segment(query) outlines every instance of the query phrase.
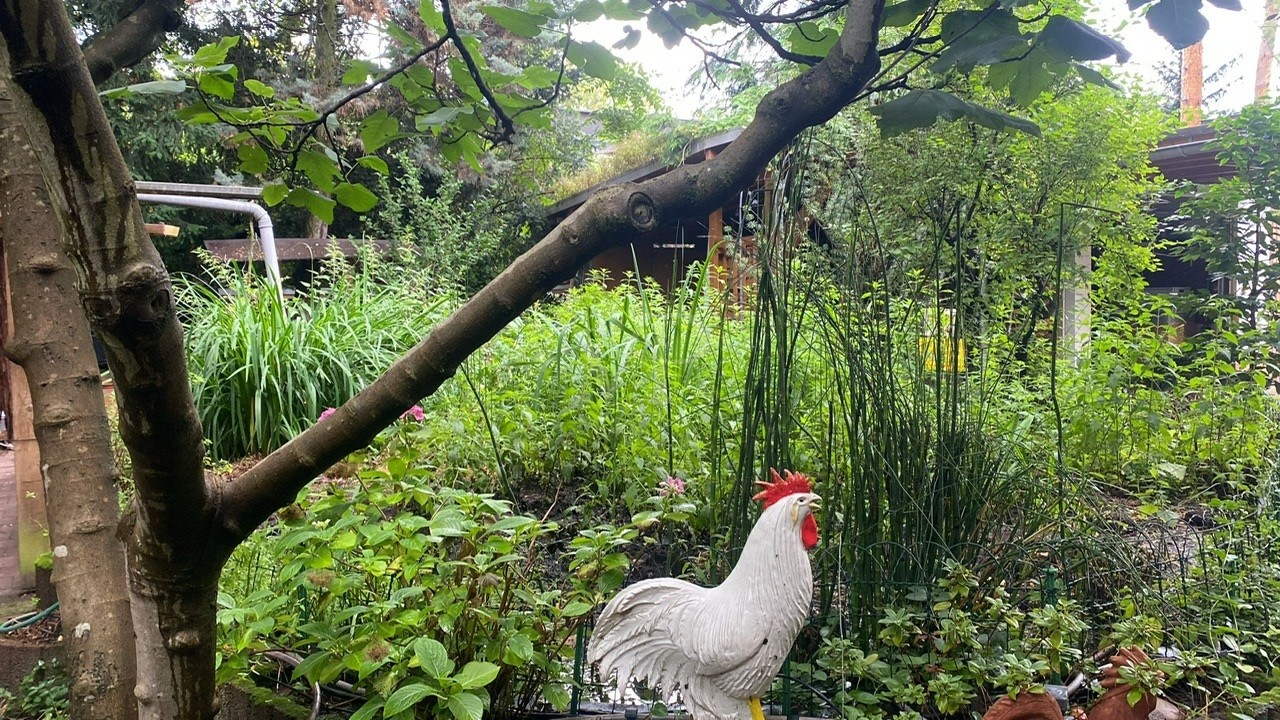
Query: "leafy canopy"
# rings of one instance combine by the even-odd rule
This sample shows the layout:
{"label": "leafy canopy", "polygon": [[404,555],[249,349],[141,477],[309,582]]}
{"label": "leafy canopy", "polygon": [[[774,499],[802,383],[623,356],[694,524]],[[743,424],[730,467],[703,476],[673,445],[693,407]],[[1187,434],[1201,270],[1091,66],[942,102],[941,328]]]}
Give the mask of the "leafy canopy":
{"label": "leafy canopy", "polygon": [[[608,46],[581,38],[577,25],[605,18],[628,23],[615,49],[635,45],[641,23],[668,46],[691,41],[706,52],[710,63],[745,63],[714,50],[710,39],[742,40],[741,47],[764,46],[796,72],[818,62],[834,47],[844,28],[843,4],[819,0],[788,11],[752,3],[652,2],[645,0],[581,0],[570,3],[529,0],[455,7],[447,0],[422,0],[413,16],[389,15],[381,21],[383,56],[376,58],[357,57],[347,61],[337,89],[319,102],[281,91],[261,79],[245,76],[227,57],[240,40],[232,36],[170,61],[178,74],[110,91],[115,95],[182,92],[195,94],[181,116],[191,124],[229,126],[241,173],[265,180],[265,201],[303,207],[329,223],[338,204],[362,213],[374,207],[378,197],[367,187],[369,173],[385,175],[390,167],[380,154],[409,139],[431,142],[447,161],[481,174],[494,148],[555,127],[555,103],[580,79],[613,82],[623,66]],[[883,9],[882,68],[856,98],[879,98],[873,111],[885,136],[947,120],[965,120],[987,128],[1039,134],[1038,126],[1016,114],[1068,78],[1114,87],[1091,62],[1114,58],[1122,62],[1130,56],[1123,46],[1082,22],[1083,8],[1074,2],[899,0]],[[1204,29],[1199,0],[1129,1],[1133,9],[1143,9],[1152,27],[1177,46],[1199,37]],[[991,104],[978,104],[947,91],[950,84],[981,69],[996,96]],[[1239,6],[1234,0],[1214,0],[1221,7]]]}

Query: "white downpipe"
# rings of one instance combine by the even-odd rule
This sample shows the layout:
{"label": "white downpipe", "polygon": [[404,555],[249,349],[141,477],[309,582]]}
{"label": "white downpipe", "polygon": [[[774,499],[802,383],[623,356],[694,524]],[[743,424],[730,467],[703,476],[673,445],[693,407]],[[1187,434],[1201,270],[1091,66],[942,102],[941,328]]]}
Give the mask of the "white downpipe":
{"label": "white downpipe", "polygon": [[268,278],[283,298],[283,288],[271,218],[265,209],[253,202],[212,197],[143,193],[137,193],[139,202],[225,211],[251,215],[254,219],[257,230],[258,241],[262,251]]}

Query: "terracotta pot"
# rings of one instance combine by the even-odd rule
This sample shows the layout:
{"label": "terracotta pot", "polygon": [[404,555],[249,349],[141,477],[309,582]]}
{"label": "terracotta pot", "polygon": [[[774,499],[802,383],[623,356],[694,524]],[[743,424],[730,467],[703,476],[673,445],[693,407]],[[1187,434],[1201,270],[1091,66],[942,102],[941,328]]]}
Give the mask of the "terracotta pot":
{"label": "terracotta pot", "polygon": [[1047,693],[1020,693],[1016,699],[1012,699],[1005,695],[998,699],[987,711],[983,716],[983,720],[1062,720],[1063,716],[1057,700],[1051,695]]}
{"label": "terracotta pot", "polygon": [[1150,658],[1138,647],[1123,648],[1110,659],[1112,666],[1103,670],[1100,683],[1106,692],[1087,712],[1090,720],[1146,720],[1155,707],[1157,698],[1145,692],[1142,697],[1136,704],[1131,706],[1126,698],[1132,686],[1120,683],[1119,672],[1121,667],[1150,663]]}

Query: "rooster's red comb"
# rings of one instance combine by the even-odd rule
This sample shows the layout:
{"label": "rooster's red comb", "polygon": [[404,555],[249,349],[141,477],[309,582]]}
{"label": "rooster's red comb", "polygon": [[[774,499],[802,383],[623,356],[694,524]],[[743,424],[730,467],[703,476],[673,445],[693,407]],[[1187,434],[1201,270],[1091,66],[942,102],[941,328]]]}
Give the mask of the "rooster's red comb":
{"label": "rooster's red comb", "polygon": [[753,497],[753,499],[762,501],[763,508],[767,508],[787,496],[794,494],[812,492],[812,484],[808,477],[803,474],[785,470],[781,476],[776,469],[771,469],[772,482],[760,481],[756,482],[764,488]]}

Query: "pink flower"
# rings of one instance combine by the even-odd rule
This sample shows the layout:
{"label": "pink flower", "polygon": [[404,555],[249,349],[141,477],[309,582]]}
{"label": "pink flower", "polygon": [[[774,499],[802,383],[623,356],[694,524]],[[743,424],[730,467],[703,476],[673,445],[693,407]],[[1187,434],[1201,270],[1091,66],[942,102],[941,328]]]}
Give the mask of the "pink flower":
{"label": "pink flower", "polygon": [[419,423],[424,422],[425,418],[425,414],[421,406],[416,404],[400,416],[402,420],[410,418]]}
{"label": "pink flower", "polygon": [[332,407],[327,407],[319,416],[318,420],[322,421],[334,414],[336,411],[336,409]]}
{"label": "pink flower", "polygon": [[686,484],[684,480],[678,477],[672,476],[668,476],[668,478],[659,485],[659,494],[664,497],[672,495],[684,495],[686,488]]}

